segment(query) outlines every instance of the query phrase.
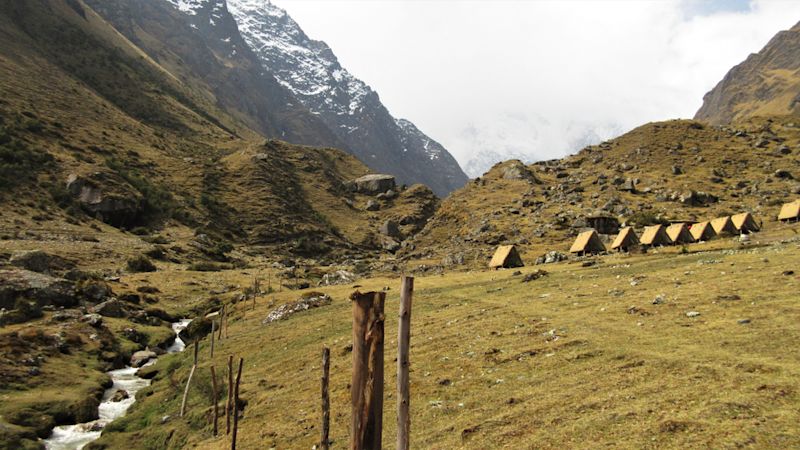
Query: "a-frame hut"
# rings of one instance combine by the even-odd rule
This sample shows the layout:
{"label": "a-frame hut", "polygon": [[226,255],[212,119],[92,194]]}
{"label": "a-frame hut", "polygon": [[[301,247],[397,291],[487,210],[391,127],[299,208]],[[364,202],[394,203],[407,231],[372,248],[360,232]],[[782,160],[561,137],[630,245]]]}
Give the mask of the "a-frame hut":
{"label": "a-frame hut", "polygon": [[712,240],[715,236],[716,238],[716,233],[711,225],[710,221],[705,221],[703,222],[697,223],[691,226],[690,232],[696,242]]}
{"label": "a-frame hut", "polygon": [[583,255],[600,253],[606,251],[605,247],[598,235],[596,231],[594,229],[583,232],[578,235],[575,241],[570,249],[570,253],[575,253],[579,255]]}
{"label": "a-frame hut", "polygon": [[492,258],[489,266],[493,269],[504,268],[524,267],[524,264],[515,246],[513,245],[500,245],[497,249]]}
{"label": "a-frame hut", "polygon": [[611,246],[611,250],[623,251],[627,252],[633,247],[639,244],[639,240],[635,233],[634,229],[631,227],[624,227],[618,234]]}
{"label": "a-frame hut", "polygon": [[673,244],[673,245],[677,245],[693,243],[695,240],[689,230],[685,223],[676,223],[669,226],[666,231]]}
{"label": "a-frame hut", "polygon": [[778,216],[778,220],[786,222],[791,221],[796,221],[800,220],[800,200],[796,200],[796,201],[789,203],[783,205]]}
{"label": "a-frame hut", "polygon": [[736,229],[739,233],[746,234],[759,231],[760,229],[753,216],[749,212],[745,212],[731,216],[731,221]]}
{"label": "a-frame hut", "polygon": [[715,232],[718,236],[731,236],[737,234],[737,231],[732,222],[730,217],[719,217],[711,221],[711,224]]}
{"label": "a-frame hut", "polygon": [[672,242],[666,232],[666,228],[660,224],[646,227],[640,239],[640,244],[647,246],[661,246],[670,245]]}

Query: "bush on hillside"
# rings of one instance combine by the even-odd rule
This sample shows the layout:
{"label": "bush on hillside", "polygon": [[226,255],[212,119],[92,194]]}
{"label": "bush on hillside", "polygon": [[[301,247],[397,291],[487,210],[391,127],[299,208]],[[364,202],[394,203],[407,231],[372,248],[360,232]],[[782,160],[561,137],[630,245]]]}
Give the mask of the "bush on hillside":
{"label": "bush on hillside", "polygon": [[153,272],[157,270],[156,266],[144,255],[140,255],[140,256],[127,260],[127,266],[129,271],[134,272]]}

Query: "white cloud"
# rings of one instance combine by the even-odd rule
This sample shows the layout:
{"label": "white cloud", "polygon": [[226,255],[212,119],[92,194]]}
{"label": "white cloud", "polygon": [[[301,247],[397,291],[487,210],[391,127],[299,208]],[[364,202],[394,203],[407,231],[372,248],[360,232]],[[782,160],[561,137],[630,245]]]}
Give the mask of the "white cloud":
{"label": "white cloud", "polygon": [[412,120],[424,131],[444,144],[464,167],[481,154],[486,158],[524,157],[529,160],[559,157],[590,141],[609,137],[649,121],[692,117],[702,102],[702,96],[718,82],[730,68],[761,48],[777,31],[792,27],[800,18],[800,2],[792,1],[651,1],[444,1],[274,0],[291,14],[311,37],[328,42],[344,66],[373,87],[394,115]]}

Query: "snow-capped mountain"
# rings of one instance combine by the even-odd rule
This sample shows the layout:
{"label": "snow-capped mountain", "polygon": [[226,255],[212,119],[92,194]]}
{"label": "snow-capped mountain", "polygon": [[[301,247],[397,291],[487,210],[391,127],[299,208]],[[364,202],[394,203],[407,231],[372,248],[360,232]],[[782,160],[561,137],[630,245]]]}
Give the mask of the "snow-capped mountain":
{"label": "snow-capped mountain", "polygon": [[[323,121],[338,138],[346,144],[346,149],[375,170],[394,174],[404,183],[424,183],[441,196],[464,185],[468,178],[444,147],[424,134],[408,120],[396,120],[382,104],[377,93],[342,67],[330,47],[324,42],[310,39],[299,26],[284,10],[266,0],[167,0],[180,10],[191,15],[215,2],[214,9],[226,7],[235,19],[241,35],[267,71],[300,102]],[[213,13],[209,20],[214,20]]]}

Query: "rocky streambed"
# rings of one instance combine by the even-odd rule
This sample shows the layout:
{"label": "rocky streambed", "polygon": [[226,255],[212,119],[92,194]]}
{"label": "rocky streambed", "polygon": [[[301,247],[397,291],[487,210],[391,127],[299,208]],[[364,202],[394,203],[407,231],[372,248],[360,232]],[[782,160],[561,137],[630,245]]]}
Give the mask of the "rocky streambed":
{"label": "rocky streambed", "polygon": [[[47,450],[73,450],[80,449],[90,442],[99,438],[103,429],[114,420],[123,416],[135,401],[136,393],[140,390],[150,385],[150,381],[137,376],[139,368],[130,366],[107,372],[114,384],[104,392],[103,397],[98,409],[99,418],[93,421],[71,425],[66,425],[55,427],[50,437],[43,441]],[[185,344],[180,337],[180,332],[190,323],[192,319],[183,319],[172,324],[172,328],[176,335],[174,342],[166,349],[166,353],[176,353],[185,350]],[[144,366],[155,364],[157,359],[152,358]]]}

